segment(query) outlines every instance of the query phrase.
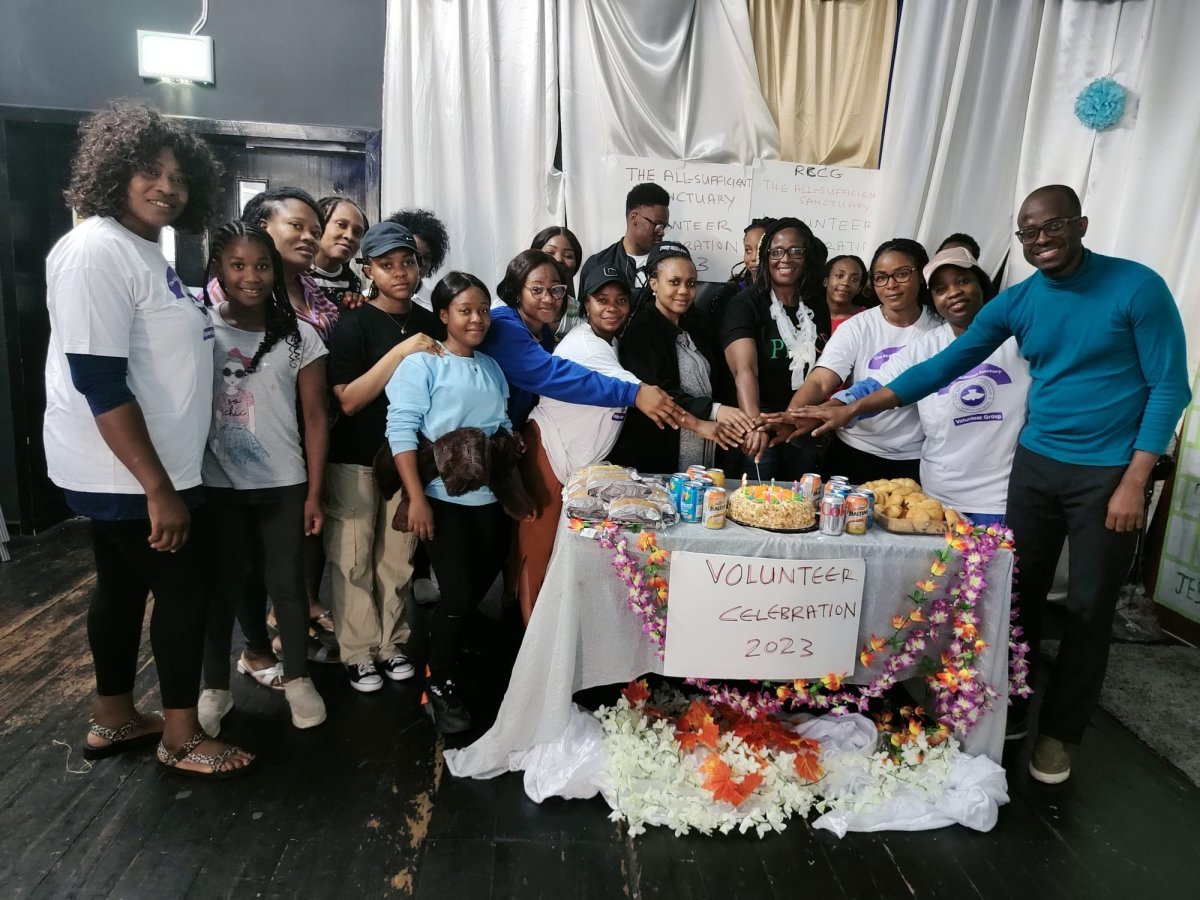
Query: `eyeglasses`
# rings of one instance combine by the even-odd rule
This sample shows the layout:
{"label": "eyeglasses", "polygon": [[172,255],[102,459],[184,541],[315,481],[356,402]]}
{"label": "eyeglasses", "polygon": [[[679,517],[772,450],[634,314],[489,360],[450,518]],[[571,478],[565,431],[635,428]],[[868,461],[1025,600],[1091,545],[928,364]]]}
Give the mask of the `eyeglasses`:
{"label": "eyeglasses", "polygon": [[239,379],[239,380],[245,378],[247,374],[244,369],[233,370],[227,367],[222,369],[221,374],[225,377],[233,376]]}
{"label": "eyeglasses", "polygon": [[660,223],[636,211],[633,211],[633,215],[637,216],[652,225],[653,231],[656,233],[663,234],[670,228],[669,223],[664,222]]}
{"label": "eyeglasses", "polygon": [[527,289],[535,299],[540,299],[547,290],[553,299],[561,301],[567,295],[567,287],[564,285],[556,285],[548,288],[542,285],[527,285]]}
{"label": "eyeglasses", "polygon": [[785,248],[777,247],[769,249],[769,258],[777,261],[783,259],[785,255],[791,259],[799,259],[805,257],[805,248],[798,246],[794,246]]}
{"label": "eyeglasses", "polygon": [[917,268],[909,266],[898,269],[891,273],[882,273],[884,272],[873,273],[871,279],[874,285],[878,287],[883,287],[887,285],[889,280],[893,280],[898,284],[905,284],[910,281]]}
{"label": "eyeglasses", "polygon": [[1072,217],[1060,217],[1047,220],[1039,225],[1034,225],[1019,229],[1014,233],[1021,243],[1026,245],[1034,243],[1043,230],[1048,237],[1055,237],[1064,231],[1068,223],[1079,220],[1083,216],[1074,216]]}

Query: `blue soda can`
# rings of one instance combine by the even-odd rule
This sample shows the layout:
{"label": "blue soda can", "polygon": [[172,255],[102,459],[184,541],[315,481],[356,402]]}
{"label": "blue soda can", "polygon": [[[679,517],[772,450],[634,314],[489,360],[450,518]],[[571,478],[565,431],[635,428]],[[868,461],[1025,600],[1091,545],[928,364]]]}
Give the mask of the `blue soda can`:
{"label": "blue soda can", "polygon": [[703,498],[707,486],[697,480],[690,480],[682,486],[679,508],[680,519],[687,523],[700,523],[703,509]]}
{"label": "blue soda can", "polygon": [[677,509],[680,509],[681,503],[681,493],[683,486],[689,479],[685,472],[680,472],[672,475],[669,482],[669,491],[672,499],[675,503]]}

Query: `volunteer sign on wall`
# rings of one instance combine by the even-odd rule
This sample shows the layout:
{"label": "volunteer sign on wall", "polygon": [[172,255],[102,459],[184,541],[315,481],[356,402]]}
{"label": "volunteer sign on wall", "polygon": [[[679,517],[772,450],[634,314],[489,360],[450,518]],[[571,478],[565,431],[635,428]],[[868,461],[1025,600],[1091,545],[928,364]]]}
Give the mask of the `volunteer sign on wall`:
{"label": "volunteer sign on wall", "polygon": [[1186,413],[1165,539],[1154,600],[1194,621],[1200,622],[1200,372],[1193,383],[1192,401]]}
{"label": "volunteer sign on wall", "polygon": [[677,551],[671,557],[664,672],[668,676],[738,679],[788,680],[854,672],[858,647],[858,631],[865,577],[864,559],[808,560],[780,560]]}

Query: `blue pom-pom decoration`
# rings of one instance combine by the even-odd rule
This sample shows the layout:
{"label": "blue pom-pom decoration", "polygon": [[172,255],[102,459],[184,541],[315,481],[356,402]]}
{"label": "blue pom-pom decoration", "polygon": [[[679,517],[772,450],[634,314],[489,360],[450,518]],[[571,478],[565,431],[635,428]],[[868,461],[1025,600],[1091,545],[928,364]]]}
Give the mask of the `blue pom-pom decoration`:
{"label": "blue pom-pom decoration", "polygon": [[1101,77],[1090,82],[1077,96],[1075,104],[1075,113],[1080,122],[1089,128],[1099,131],[1110,128],[1118,123],[1123,116],[1126,108],[1127,90],[1111,77]]}

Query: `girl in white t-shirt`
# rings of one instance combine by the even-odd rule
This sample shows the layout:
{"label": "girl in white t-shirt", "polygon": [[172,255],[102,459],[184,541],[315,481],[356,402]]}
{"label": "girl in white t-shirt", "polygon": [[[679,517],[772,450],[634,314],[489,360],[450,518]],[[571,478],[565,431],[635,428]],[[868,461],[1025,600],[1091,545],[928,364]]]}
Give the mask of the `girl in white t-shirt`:
{"label": "girl in white t-shirt", "polygon": [[[925,437],[922,449],[920,482],[926,492],[983,525],[1000,524],[1005,518],[1009,478],[1018,438],[1025,421],[1028,390],[1031,384],[1028,363],[1020,354],[1015,338],[1008,340],[978,366],[916,404]],[[893,357],[875,379],[864,380],[833,398],[849,405],[834,404],[813,413],[827,421],[822,430],[842,427],[864,413],[860,400],[898,376],[907,369],[938,354],[968,329],[990,292],[988,278],[966,248],[956,247],[939,252],[925,268],[925,275],[944,324],[915,341]]]}
{"label": "girl in white t-shirt", "polygon": [[[47,304],[51,330],[46,362],[44,440],[50,477],[62,488],[73,511],[90,519],[97,580],[88,615],[88,637],[95,667],[97,697],[82,754],[92,760],[158,744],[157,761],[173,773],[221,779],[249,771],[254,756],[206,735],[198,723],[197,706],[204,638],[203,541],[211,523],[201,485],[201,459],[211,411],[213,328],[208,311],[184,286],[161,252],[158,241],[167,225],[186,232],[199,232],[214,209],[220,168],[209,148],[180,125],[143,106],[116,104],[84,122],[66,198],[85,220],[58,241],[47,259]],[[147,597],[155,595],[149,632],[165,714],[139,714],[132,700]]]}
{"label": "girl in white t-shirt", "polygon": [[[221,538],[214,541],[210,559],[204,689],[200,699],[201,722],[212,735],[233,704],[229,688],[231,636],[235,612],[247,640],[236,669],[263,685],[284,691],[296,728],[312,728],[325,720],[325,706],[307,674],[308,604],[304,582],[303,537],[321,533],[323,516],[320,499],[328,445],[325,357],[328,351],[314,328],[299,319],[288,297],[283,263],[268,232],[242,221],[223,225],[212,238],[204,300],[213,307],[217,368],[212,384],[212,423],[202,471],[211,507],[221,523]],[[275,658],[266,628],[261,580],[273,602],[281,640],[283,666]],[[304,444],[301,448],[296,400],[303,416]]]}
{"label": "girl in white t-shirt", "polygon": [[[810,433],[820,423],[813,419],[797,418],[791,410],[820,404],[844,383],[876,377],[888,360],[910,343],[941,324],[921,269],[928,263],[927,253],[917,241],[895,238],[879,246],[870,266],[870,276],[881,305],[846,320],[827,343],[816,365],[793,396],[788,412],[777,416],[763,416],[765,421],[796,421],[794,436]],[[919,413],[915,408],[896,409],[856,423],[836,433],[825,460],[825,474],[845,475],[853,484],[881,478],[919,477],[921,448],[924,438]]]}

